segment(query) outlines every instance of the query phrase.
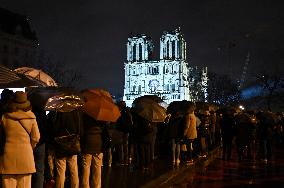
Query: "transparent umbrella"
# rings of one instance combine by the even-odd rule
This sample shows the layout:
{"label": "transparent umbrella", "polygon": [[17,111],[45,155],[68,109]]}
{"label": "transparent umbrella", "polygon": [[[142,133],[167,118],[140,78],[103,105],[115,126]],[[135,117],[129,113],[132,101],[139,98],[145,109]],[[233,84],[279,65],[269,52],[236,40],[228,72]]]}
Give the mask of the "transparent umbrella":
{"label": "transparent umbrella", "polygon": [[58,86],[54,79],[46,73],[41,70],[29,67],[22,67],[14,70],[16,72],[20,74],[26,75],[28,77],[32,79],[38,80],[39,81],[43,83],[47,86]]}

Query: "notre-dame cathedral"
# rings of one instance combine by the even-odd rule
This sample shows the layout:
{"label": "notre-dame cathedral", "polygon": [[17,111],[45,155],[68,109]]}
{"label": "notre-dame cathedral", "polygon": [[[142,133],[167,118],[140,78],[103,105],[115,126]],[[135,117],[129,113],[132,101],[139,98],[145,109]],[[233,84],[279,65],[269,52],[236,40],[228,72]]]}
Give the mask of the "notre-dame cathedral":
{"label": "notre-dame cathedral", "polygon": [[207,68],[199,69],[195,67],[190,67],[187,61],[186,54],[186,42],[180,29],[177,29],[171,32],[164,32],[160,39],[160,60],[152,60],[152,55],[154,46],[152,40],[144,34],[129,37],[127,44],[127,60],[124,65],[125,73],[124,95],[123,100],[126,102],[127,106],[131,106],[135,98],[145,95],[157,95],[163,99],[168,104],[174,101],[184,100],[197,101],[201,100],[206,101],[207,91]]}

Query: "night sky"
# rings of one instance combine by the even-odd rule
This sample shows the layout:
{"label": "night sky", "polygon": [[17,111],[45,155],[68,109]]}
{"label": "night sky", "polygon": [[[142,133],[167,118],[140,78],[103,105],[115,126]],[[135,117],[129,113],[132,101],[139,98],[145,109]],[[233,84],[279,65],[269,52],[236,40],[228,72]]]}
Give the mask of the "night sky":
{"label": "night sky", "polygon": [[51,57],[81,72],[83,77],[79,88],[98,87],[106,89],[115,94],[123,94],[124,75],[123,64],[126,59],[126,42],[130,33],[135,34],[143,33],[151,37],[155,41],[154,55],[157,60],[159,56],[159,39],[164,30],[173,30],[180,26],[187,43],[187,58],[190,66],[207,66],[209,70],[218,73],[229,73],[235,78],[239,78],[248,52],[251,56],[251,61],[248,67],[248,78],[265,70],[272,72],[276,70],[284,72],[283,68],[284,50],[283,44],[284,22],[283,6],[284,2],[275,0],[165,0],[85,0],[0,0],[0,6],[29,17],[33,28],[36,32],[39,39],[40,47]]}

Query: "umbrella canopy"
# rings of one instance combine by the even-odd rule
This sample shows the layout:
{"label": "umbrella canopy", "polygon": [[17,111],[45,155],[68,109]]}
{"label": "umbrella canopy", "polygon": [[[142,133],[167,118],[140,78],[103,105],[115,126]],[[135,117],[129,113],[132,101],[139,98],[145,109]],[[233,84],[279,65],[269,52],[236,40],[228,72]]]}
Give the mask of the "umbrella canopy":
{"label": "umbrella canopy", "polygon": [[161,106],[156,102],[150,99],[144,99],[146,100],[141,100],[138,102],[133,103],[132,110],[135,113],[145,119],[151,122],[164,122],[167,116],[166,111],[166,109]]}
{"label": "umbrella canopy", "polygon": [[170,103],[167,109],[167,113],[173,114],[179,112],[185,114],[183,113],[188,113],[188,112],[190,113],[194,111],[195,109],[195,104],[193,102],[185,100],[181,101],[174,101]]}
{"label": "umbrella canopy", "polygon": [[52,97],[48,99],[46,104],[45,106],[45,110],[49,111],[53,111],[68,112],[72,111],[81,107],[84,105],[84,101],[83,98],[78,95],[69,93],[62,93],[64,94],[57,95]]}
{"label": "umbrella canopy", "polygon": [[280,119],[275,113],[269,112],[261,112],[258,116],[259,120],[265,124],[273,126],[278,124],[280,120]]}
{"label": "umbrella canopy", "polygon": [[18,73],[7,68],[2,65],[0,65],[0,88],[20,88],[32,86],[41,86],[43,85],[39,82],[35,80],[32,80],[27,77],[24,75],[18,74]]}
{"label": "umbrella canopy", "polygon": [[95,119],[99,121],[103,121],[116,122],[117,120],[120,116],[120,111],[117,105],[114,103],[112,98],[109,92],[106,91],[101,89],[90,89],[82,91],[82,96],[84,97],[85,103],[83,107],[82,106],[82,111],[84,112]]}
{"label": "umbrella canopy", "polygon": [[26,75],[28,77],[39,81],[45,84],[45,86],[57,86],[57,83],[47,74],[41,70],[33,68],[27,67],[23,67],[13,70],[16,72],[20,74]]}
{"label": "umbrella canopy", "polygon": [[252,118],[248,115],[250,114],[244,113],[240,113],[235,116],[238,123],[252,123]]}
{"label": "umbrella canopy", "polygon": [[155,95],[143,95],[145,96],[141,96],[137,98],[132,102],[135,103],[136,103],[142,100],[142,101],[145,100],[151,100],[156,102],[157,103],[162,103],[163,101],[159,96]]}

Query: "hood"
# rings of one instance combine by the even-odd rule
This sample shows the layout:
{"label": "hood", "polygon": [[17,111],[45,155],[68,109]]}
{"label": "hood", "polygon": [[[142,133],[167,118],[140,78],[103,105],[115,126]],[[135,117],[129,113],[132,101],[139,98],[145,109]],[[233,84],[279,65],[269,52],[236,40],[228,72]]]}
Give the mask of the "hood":
{"label": "hood", "polygon": [[33,112],[31,111],[23,112],[25,111],[15,111],[17,112],[7,113],[5,114],[6,118],[18,120],[27,119],[36,119],[36,118]]}

